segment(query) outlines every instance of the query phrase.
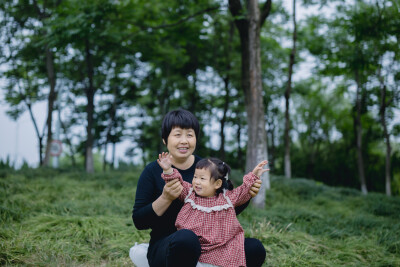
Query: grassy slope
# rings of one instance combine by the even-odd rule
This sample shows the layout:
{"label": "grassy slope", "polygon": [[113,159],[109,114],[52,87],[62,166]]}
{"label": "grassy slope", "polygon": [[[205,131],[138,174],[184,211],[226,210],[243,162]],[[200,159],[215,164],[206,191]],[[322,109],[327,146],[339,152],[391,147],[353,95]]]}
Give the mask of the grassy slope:
{"label": "grassy slope", "polygon": [[[50,170],[37,170],[23,173],[0,173],[0,265],[66,266],[132,266],[128,253],[130,247],[136,242],[148,242],[148,231],[136,231],[130,218],[138,173],[114,173],[89,175],[71,172],[65,173],[56,173]],[[366,197],[362,196],[355,190],[333,188],[300,179],[286,180],[277,178],[272,181],[273,189],[267,192],[267,208],[261,211],[249,208],[239,216],[247,237],[255,237],[261,240],[267,249],[267,258],[265,266],[400,266],[400,198],[389,198],[379,194],[371,194]]]}

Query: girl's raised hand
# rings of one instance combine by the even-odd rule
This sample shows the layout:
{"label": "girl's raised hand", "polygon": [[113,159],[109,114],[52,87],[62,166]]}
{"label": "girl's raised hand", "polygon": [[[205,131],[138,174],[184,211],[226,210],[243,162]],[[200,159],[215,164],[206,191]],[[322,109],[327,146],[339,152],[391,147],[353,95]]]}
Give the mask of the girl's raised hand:
{"label": "girl's raised hand", "polygon": [[159,154],[159,158],[157,160],[158,163],[163,170],[163,171],[168,173],[171,172],[171,168],[172,164],[168,152],[162,152],[162,154]]}
{"label": "girl's raised hand", "polygon": [[267,162],[269,161],[265,160],[263,161],[262,161],[254,168],[252,172],[253,172],[253,174],[257,175],[255,176],[261,177],[261,176],[264,172],[269,171],[269,168],[265,169],[263,167],[269,163]]}

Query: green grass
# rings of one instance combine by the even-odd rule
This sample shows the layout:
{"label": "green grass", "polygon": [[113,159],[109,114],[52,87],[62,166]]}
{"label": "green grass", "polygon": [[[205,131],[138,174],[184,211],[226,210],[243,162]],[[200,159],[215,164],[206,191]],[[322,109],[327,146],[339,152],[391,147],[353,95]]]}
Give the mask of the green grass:
{"label": "green grass", "polygon": [[363,196],[356,190],[340,188],[334,188],[303,179],[294,179],[290,180],[275,178],[272,182],[272,190],[267,192],[267,208],[261,211],[253,209],[247,209],[239,218],[246,231],[246,235],[256,237],[262,241],[267,250],[266,266],[400,266],[400,198],[396,197],[390,198],[380,194],[371,193],[367,196]]}
{"label": "green grass", "polygon": [[[149,238],[148,231],[139,231],[132,225],[131,214],[139,171],[102,173],[90,175],[72,171],[56,171],[49,169],[15,171],[3,171],[0,176],[0,265],[9,266],[133,266],[128,255],[130,247],[136,242],[147,242]],[[268,191],[265,210],[257,210],[251,207],[247,208],[239,217],[247,237],[254,237],[261,240],[267,251],[265,266],[400,266],[400,197],[389,198],[381,194],[370,194],[364,197],[356,190],[330,187],[304,179],[292,179],[272,178],[272,189]]]}

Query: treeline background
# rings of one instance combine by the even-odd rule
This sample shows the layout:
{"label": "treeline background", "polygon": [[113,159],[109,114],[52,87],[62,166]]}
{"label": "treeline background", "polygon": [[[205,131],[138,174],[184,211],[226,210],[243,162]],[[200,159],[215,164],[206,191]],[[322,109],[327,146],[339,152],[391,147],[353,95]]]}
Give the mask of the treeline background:
{"label": "treeline background", "polygon": [[[160,133],[161,120],[168,111],[180,107],[190,110],[199,118],[202,126],[196,153],[201,156],[217,156],[228,162],[234,168],[244,171],[247,147],[255,144],[247,144],[247,121],[242,82],[240,38],[234,21],[240,19],[231,15],[228,4],[239,2],[246,8],[246,1],[224,1],[91,0],[85,1],[70,0],[14,1],[0,1],[0,34],[2,77],[6,82],[2,89],[6,97],[1,101],[9,107],[8,115],[15,120],[28,111],[35,127],[41,167],[51,163],[49,144],[56,134],[56,123],[59,118],[60,136],[64,145],[63,164],[83,169],[96,151],[103,170],[115,167],[115,146],[128,139],[132,144],[126,151],[126,160],[118,163],[121,168],[132,164],[134,157],[142,164],[152,161],[159,152],[165,149],[161,142]],[[400,3],[396,0],[346,1],[295,1],[296,10],[292,8],[293,1],[271,1],[271,11],[260,31],[263,99],[271,174],[284,175],[285,141],[285,100],[290,104],[290,154],[293,177],[309,178],[330,185],[360,188],[360,157],[368,191],[385,192],[385,177],[390,176],[392,194],[400,195],[400,112],[399,108],[400,64]],[[44,101],[48,104],[47,124],[41,130],[36,121],[39,114],[32,113],[32,106]],[[286,93],[290,79],[291,93],[289,99]],[[259,2],[260,8],[268,2]],[[0,162],[4,166],[11,162]]]}

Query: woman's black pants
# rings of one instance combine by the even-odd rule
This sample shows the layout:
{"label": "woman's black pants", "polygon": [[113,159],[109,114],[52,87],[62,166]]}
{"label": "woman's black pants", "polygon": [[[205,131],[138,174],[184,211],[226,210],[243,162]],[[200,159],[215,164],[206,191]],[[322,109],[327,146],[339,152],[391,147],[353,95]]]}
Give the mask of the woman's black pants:
{"label": "woman's black pants", "polygon": [[[201,247],[197,236],[191,230],[182,229],[158,241],[150,247],[147,256],[150,267],[191,267],[191,266],[195,267],[200,256],[201,251]],[[262,265],[266,256],[265,248],[259,240],[252,238],[245,238],[245,242],[244,246],[245,250],[246,264],[249,267],[257,267]]]}

